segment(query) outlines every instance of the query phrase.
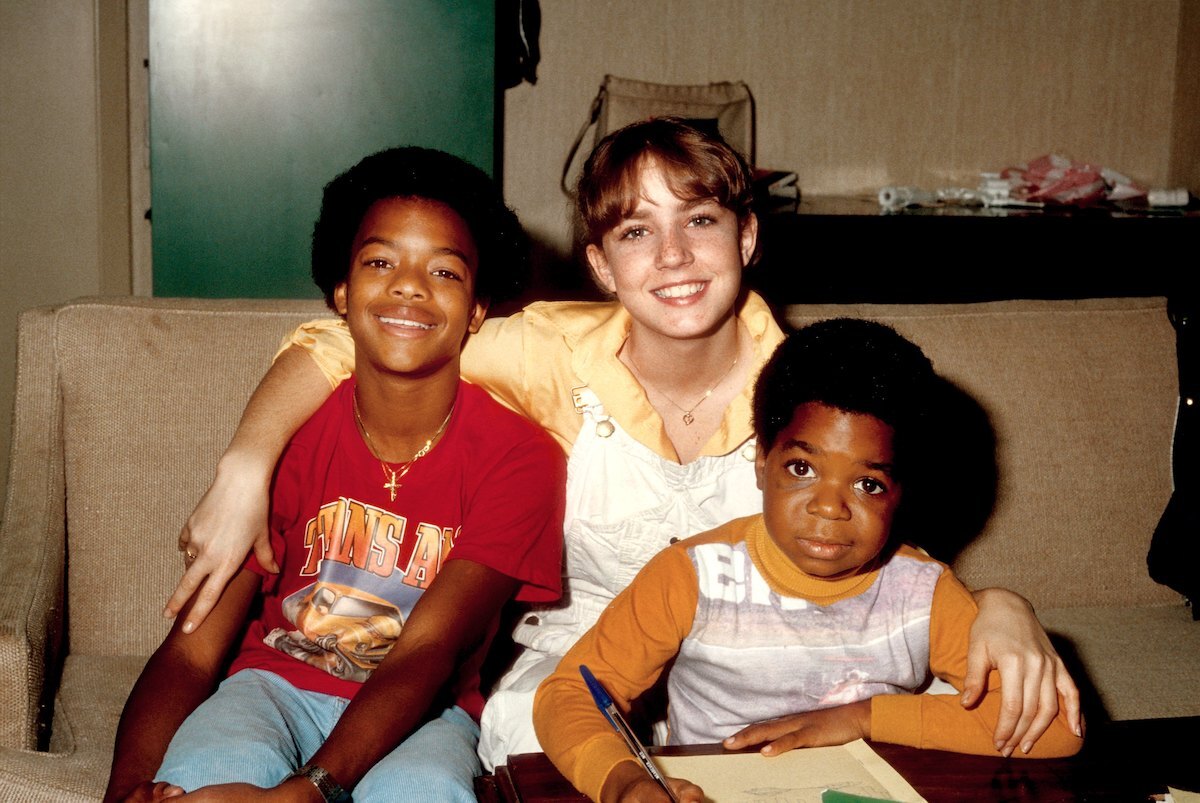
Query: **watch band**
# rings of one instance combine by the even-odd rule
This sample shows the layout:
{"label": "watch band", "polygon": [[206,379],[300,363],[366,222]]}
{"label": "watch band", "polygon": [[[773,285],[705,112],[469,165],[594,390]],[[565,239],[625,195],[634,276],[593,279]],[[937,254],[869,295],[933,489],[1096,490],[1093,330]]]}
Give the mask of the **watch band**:
{"label": "watch band", "polygon": [[303,777],[313,784],[327,803],[350,803],[352,797],[333,777],[328,771],[318,765],[309,763],[302,766],[290,775],[288,778]]}

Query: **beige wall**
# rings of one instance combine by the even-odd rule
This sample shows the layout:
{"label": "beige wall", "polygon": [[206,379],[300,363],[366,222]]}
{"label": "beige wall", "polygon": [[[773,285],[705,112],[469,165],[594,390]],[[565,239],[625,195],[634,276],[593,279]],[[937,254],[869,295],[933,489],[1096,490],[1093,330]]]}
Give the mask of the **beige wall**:
{"label": "beige wall", "polygon": [[1200,187],[1197,147],[1200,142],[1200,30],[1200,2],[1193,0],[754,0],[640,0],[636,3],[589,0],[543,1],[542,56],[538,83],[510,89],[506,97],[505,185],[508,196],[534,234],[567,249],[569,228],[562,194],[556,189],[563,159],[604,73],[657,82],[689,84],[738,79],[747,81],[756,99],[758,164],[797,171],[805,194],[873,194],[887,184],[916,184],[927,187],[974,186],[981,171],[999,169],[1052,151],[1117,169],[1146,184]]}
{"label": "beige wall", "polygon": [[[759,164],[798,171],[805,194],[872,193],[885,184],[914,183],[932,187],[974,183],[978,174],[1052,151],[1114,167],[1149,185],[1200,186],[1200,0],[609,0],[543,0],[539,81],[512,89],[506,94],[505,191],[536,238],[555,252],[568,252],[570,210],[557,185],[562,161],[604,73],[673,84],[745,79],[756,96]],[[131,288],[126,0],[0,0],[0,411],[11,409],[16,317],[21,309],[87,294],[127,294]],[[0,415],[0,477],[6,470],[10,420]],[[131,16],[144,27],[145,0],[128,0]],[[136,262],[146,261],[144,240],[138,239]]]}
{"label": "beige wall", "polygon": [[20,310],[88,294],[129,293],[128,176],[128,142],[125,88],[125,8],[123,0],[0,0],[0,411],[0,478],[7,475],[10,417],[15,367],[15,325]]}
{"label": "beige wall", "polygon": [[1200,0],[1184,0],[1180,16],[1176,66],[1173,129],[1169,174],[1174,183],[1191,188],[1194,194],[1200,193]]}

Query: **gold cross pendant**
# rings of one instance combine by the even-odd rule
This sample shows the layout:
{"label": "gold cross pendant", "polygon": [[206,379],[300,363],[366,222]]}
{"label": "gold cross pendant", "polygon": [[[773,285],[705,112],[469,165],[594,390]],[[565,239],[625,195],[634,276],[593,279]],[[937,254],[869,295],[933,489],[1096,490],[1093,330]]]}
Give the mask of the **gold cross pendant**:
{"label": "gold cross pendant", "polygon": [[389,482],[385,483],[383,487],[390,491],[390,500],[395,502],[396,496],[396,489],[402,486],[397,480],[397,473],[389,469],[391,477]]}

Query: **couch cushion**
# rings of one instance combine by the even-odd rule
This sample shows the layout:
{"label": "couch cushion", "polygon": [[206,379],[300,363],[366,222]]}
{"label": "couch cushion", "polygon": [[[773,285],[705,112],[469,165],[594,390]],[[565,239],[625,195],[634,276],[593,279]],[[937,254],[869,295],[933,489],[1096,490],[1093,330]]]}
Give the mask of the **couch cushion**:
{"label": "couch cushion", "polygon": [[1066,640],[1064,655],[1074,654],[1082,668],[1082,676],[1077,678],[1080,685],[1092,687],[1108,717],[1117,720],[1189,716],[1200,716],[1200,624],[1193,621],[1189,611],[1181,606],[1158,606],[1152,607],[1042,609],[1038,614],[1049,633]]}
{"label": "couch cushion", "polygon": [[67,657],[56,703],[53,734],[49,753],[0,748],[0,797],[7,800],[60,802],[94,800],[102,797],[109,773],[117,722],[125,701],[145,662],[145,658]]}

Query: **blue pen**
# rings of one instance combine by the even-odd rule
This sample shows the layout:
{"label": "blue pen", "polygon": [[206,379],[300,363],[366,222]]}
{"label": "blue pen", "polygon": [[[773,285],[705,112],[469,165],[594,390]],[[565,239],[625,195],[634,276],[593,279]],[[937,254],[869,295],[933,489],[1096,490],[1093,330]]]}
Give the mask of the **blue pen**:
{"label": "blue pen", "polygon": [[666,780],[658,770],[644,747],[640,742],[606,690],[585,665],[580,665],[580,672],[597,706],[612,726],[624,740],[629,749],[653,779],[662,786],[672,801],[677,801]]}

